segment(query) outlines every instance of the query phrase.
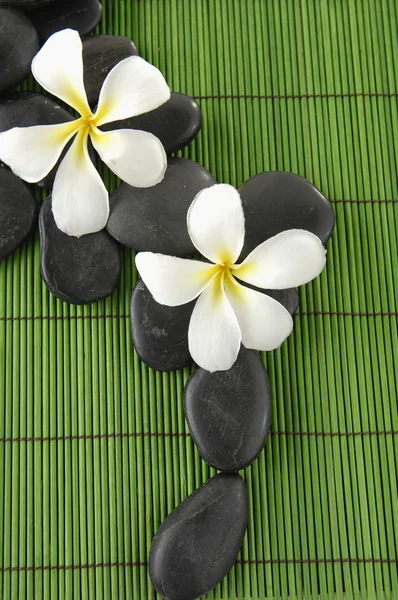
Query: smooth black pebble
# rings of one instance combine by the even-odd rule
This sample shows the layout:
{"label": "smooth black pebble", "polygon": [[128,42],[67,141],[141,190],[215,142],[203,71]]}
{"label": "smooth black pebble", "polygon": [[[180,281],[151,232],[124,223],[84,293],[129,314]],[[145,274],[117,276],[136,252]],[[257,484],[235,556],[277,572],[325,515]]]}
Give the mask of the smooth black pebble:
{"label": "smooth black pebble", "polygon": [[10,90],[19,85],[30,73],[32,59],[39,50],[39,41],[37,33],[31,21],[20,11],[9,8],[0,7],[0,94]]}
{"label": "smooth black pebble", "polygon": [[17,249],[32,232],[36,224],[38,209],[35,201],[31,193],[24,183],[15,175],[10,171],[4,168],[0,167],[0,261]]}
{"label": "smooth black pebble", "polygon": [[38,7],[50,3],[56,0],[0,0],[0,6],[7,6],[15,8],[24,11],[28,11]]}
{"label": "smooth black pebble", "polygon": [[172,92],[169,100],[155,110],[124,120],[111,123],[101,128],[108,131],[116,129],[135,129],[150,132],[160,139],[167,153],[171,154],[182,149],[190,143],[198,133],[201,127],[201,111],[194,99],[182,93]]}
{"label": "smooth black pebble", "polygon": [[94,302],[109,296],[118,284],[121,268],[121,261],[118,245],[104,230],[97,233],[85,235],[79,238],[68,235],[59,230],[55,223],[49,198],[43,203],[39,217],[41,253],[41,270],[44,281],[51,293],[63,301],[75,304],[86,304]]}
{"label": "smooth black pebble", "polygon": [[241,257],[245,257],[252,250],[267,239],[287,229],[304,229],[316,234],[324,244],[329,238],[334,228],[335,218],[333,209],[329,201],[314,185],[304,178],[292,173],[275,171],[262,173],[253,177],[243,184],[239,189],[245,216],[246,235],[244,248]]}
{"label": "smooth black pebble", "polygon": [[29,16],[32,20],[39,34],[40,39],[43,43],[54,33],[67,28],[77,30],[81,36],[86,35],[92,31],[100,21],[102,13],[102,6],[99,0],[57,0],[49,4],[36,9],[29,12]]}
{"label": "smooth black pebble", "polygon": [[126,246],[134,248],[139,251],[149,251],[173,255],[182,257],[190,255],[196,251],[188,233],[186,220],[189,207],[198,192],[217,183],[210,173],[203,167],[197,163],[187,159],[175,158],[169,160],[165,176],[162,182],[151,188],[135,188],[123,182],[110,197],[110,215],[107,226],[107,230],[113,237]]}
{"label": "smooth black pebble", "polygon": [[133,344],[142,361],[153,369],[161,371],[173,371],[192,364],[193,362],[188,349],[188,326],[195,302],[176,307],[169,307],[157,303],[141,279],[139,280],[133,290],[131,298],[131,309],[130,313]]}
{"label": "smooth black pebble", "polygon": [[293,317],[296,312],[299,305],[299,295],[296,288],[291,288],[283,290],[266,290],[247,285],[249,287],[267,295],[271,297],[277,301],[285,307]]}
{"label": "smooth black pebble", "polygon": [[184,406],[185,416],[193,439],[201,456],[209,464],[220,471],[237,471],[246,467],[254,461],[264,446],[271,426],[271,400],[267,374],[257,352],[242,347],[235,363],[230,370],[211,373],[200,368],[191,376],[184,390]]}
{"label": "smooth black pebble", "polygon": [[[74,118],[71,114],[57,104],[51,99],[44,96],[38,93],[28,92],[12,92],[0,98],[0,133],[14,127],[29,127],[39,125],[53,125],[72,121]],[[36,184],[42,187],[52,187],[56,172],[60,163],[65,155],[66,151],[64,151],[56,165],[48,175],[41,181]]]}
{"label": "smooth black pebble", "polygon": [[97,103],[102,85],[106,77],[116,64],[129,57],[138,54],[137,50],[133,42],[129,38],[121,36],[101,35],[97,35],[86,38],[83,42],[84,83],[89,103],[93,106]]}
{"label": "smooth black pebble", "polygon": [[240,550],[247,527],[248,515],[248,502],[245,484],[240,475],[221,473],[212,478],[174,509],[161,525],[153,539],[149,559],[149,572],[154,589],[166,600],[193,600],[207,593],[221,581],[232,567]]}

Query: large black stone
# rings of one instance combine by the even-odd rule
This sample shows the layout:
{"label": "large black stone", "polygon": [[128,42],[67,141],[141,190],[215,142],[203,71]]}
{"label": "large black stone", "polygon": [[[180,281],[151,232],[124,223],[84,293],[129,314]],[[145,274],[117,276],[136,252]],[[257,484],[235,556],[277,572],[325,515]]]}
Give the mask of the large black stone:
{"label": "large black stone", "polygon": [[55,1],[56,0],[0,0],[0,6],[7,6],[15,8],[19,10],[28,11],[48,3]]}
{"label": "large black stone", "polygon": [[100,21],[102,13],[102,4],[97,0],[57,0],[29,12],[29,16],[32,20],[39,34],[40,39],[43,43],[53,34],[58,31],[69,28],[78,31],[81,36],[86,35],[92,31]]}
{"label": "large black stone", "polygon": [[115,65],[126,58],[138,54],[137,50],[133,42],[129,38],[121,36],[101,35],[97,35],[86,38],[83,42],[84,82],[89,103],[93,106],[98,102],[99,94],[105,78]]}
{"label": "large black stone", "polygon": [[37,33],[30,20],[18,10],[0,7],[0,94],[10,90],[20,84],[30,74],[31,63],[33,58],[39,49],[39,42]]}
{"label": "large black stone", "polygon": [[0,260],[4,258],[14,251],[31,233],[35,226],[38,212],[36,203],[30,191],[17,176],[10,171],[0,167]]}
{"label": "large black stone", "polygon": [[85,235],[79,238],[69,236],[58,229],[55,223],[49,198],[43,203],[39,217],[41,252],[41,268],[42,276],[48,288],[55,296],[64,301],[75,304],[84,304],[91,303],[109,296],[118,284],[121,268],[121,262],[118,245],[104,230],[97,233]]}
{"label": "large black stone", "polygon": [[[131,297],[130,315],[133,344],[142,361],[153,369],[161,371],[172,371],[191,365],[193,361],[190,355],[188,345],[188,331],[190,318],[196,301],[177,307],[169,307],[157,303],[141,279],[139,280],[133,290]],[[298,297],[295,289],[267,292],[283,304],[292,315],[297,310],[298,302]]]}
{"label": "large black stone", "polygon": [[151,368],[162,371],[170,371],[182,368],[189,365],[193,362],[188,349],[188,327],[193,308],[195,302],[176,307],[169,307],[157,303],[141,279],[139,280],[132,293],[131,300],[131,327],[133,343],[140,358]]}
{"label": "large black stone", "polygon": [[109,124],[101,128],[107,130],[131,128],[150,132],[160,139],[164,147],[166,152],[170,154],[182,149],[192,141],[199,131],[201,126],[201,112],[199,107],[195,100],[185,94],[172,92],[169,100],[165,103],[156,109],[138,116]]}
{"label": "large black stone", "polygon": [[224,471],[235,471],[245,468],[255,460],[265,444],[271,424],[271,401],[267,375],[261,360],[257,352],[242,347],[236,362],[230,370],[211,373],[200,368],[189,379],[184,392],[184,411],[192,437],[202,458],[216,469]]}
{"label": "large black stone", "polygon": [[306,179],[295,174],[277,171],[261,173],[250,179],[242,185],[240,191],[245,217],[246,232],[244,249],[241,256],[244,257],[252,250],[267,239],[285,230],[294,228],[307,230],[315,234],[325,243],[329,238],[333,230],[335,221],[333,209],[326,197]]}
{"label": "large black stone", "polygon": [[[75,118],[63,108],[56,104],[53,100],[38,93],[28,92],[12,92],[0,98],[0,132],[16,127],[27,127],[39,125],[51,125],[68,122]],[[66,151],[64,151],[56,165],[48,175],[41,181],[36,184],[42,187],[52,187],[56,172],[60,163],[64,157]]]}
{"label": "large black stone", "polygon": [[299,306],[299,294],[295,288],[291,288],[283,290],[263,290],[250,285],[246,286],[266,294],[273,298],[285,307],[288,311],[293,317]]}
{"label": "large black stone", "polygon": [[197,490],[176,508],[162,523],[153,540],[149,558],[149,573],[155,590],[166,600],[193,600],[205,594],[218,584],[232,567],[240,550],[247,526],[248,514],[248,502],[245,484],[239,475],[222,473],[214,477]]}
{"label": "large black stone", "polygon": [[156,186],[149,188],[135,188],[125,183],[121,184],[110,197],[110,215],[107,226],[107,230],[113,237],[126,246],[134,248],[139,251],[150,251],[184,257],[190,255],[196,251],[188,234],[186,219],[188,210],[194,198],[199,191],[216,183],[210,173],[199,164],[187,159],[175,158],[169,160],[164,180]]}

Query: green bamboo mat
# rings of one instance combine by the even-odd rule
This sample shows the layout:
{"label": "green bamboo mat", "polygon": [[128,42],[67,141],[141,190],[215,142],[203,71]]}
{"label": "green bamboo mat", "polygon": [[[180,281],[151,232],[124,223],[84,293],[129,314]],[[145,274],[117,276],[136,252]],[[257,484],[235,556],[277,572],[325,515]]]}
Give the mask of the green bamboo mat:
{"label": "green bamboo mat", "polygon": [[[265,356],[272,390],[273,430],[263,454],[244,474],[249,492],[250,515],[248,532],[236,566],[208,599],[345,598],[398,599],[397,547],[398,533],[397,467],[398,451],[398,336],[397,332],[398,264],[398,6],[395,0],[103,0],[104,14],[97,32],[129,35],[136,43],[143,57],[160,67],[172,89],[196,97],[203,112],[203,131],[183,155],[204,164],[219,181],[237,185],[258,172],[277,169],[295,172],[310,179],[333,201],[338,228],[328,244],[328,265],[320,279],[302,289],[294,333],[281,349]],[[50,296],[39,276],[39,245],[37,236],[0,265],[0,598],[7,599],[154,599],[146,567],[151,538],[165,516],[213,473],[201,460],[186,430],[181,399],[189,370],[163,375],[144,366],[132,349],[128,318],[129,296],[136,277],[132,252],[126,250],[120,287],[109,300],[87,307],[72,307]],[[106,183],[112,188],[117,182],[105,172]]]}

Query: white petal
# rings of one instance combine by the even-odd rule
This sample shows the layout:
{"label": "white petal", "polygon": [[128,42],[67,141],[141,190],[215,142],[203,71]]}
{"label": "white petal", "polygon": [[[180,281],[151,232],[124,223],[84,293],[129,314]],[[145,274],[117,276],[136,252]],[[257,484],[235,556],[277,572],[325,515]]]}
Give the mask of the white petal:
{"label": "white petal", "polygon": [[107,223],[109,211],[108,193],[102,181],[89,156],[87,145],[87,134],[81,131],[77,136],[61,164],[58,170],[54,184],[52,196],[52,208],[57,227],[69,235],[80,236],[102,230]]}
{"label": "white petal", "polygon": [[32,61],[32,72],[36,80],[48,91],[62,100],[75,109],[83,116],[87,116],[91,114],[84,85],[83,74],[82,43],[78,32],[70,29],[65,29],[54,34],[50,37]]}
{"label": "white petal", "polygon": [[97,126],[114,121],[128,118],[151,111],[163,104],[170,98],[170,90],[161,72],[155,67],[137,55],[125,59],[117,64],[110,72],[105,80],[101,90],[97,111],[95,117]]}
{"label": "white petal", "polygon": [[239,324],[232,308],[227,298],[222,284],[223,278],[218,275],[199,297],[193,311],[190,322],[188,336],[190,353],[194,361],[201,367],[211,372],[230,369],[235,362],[240,348],[241,340],[241,334]]}
{"label": "white petal", "polygon": [[288,337],[292,330],[293,326],[293,321],[289,312],[278,302],[269,296],[259,292],[242,286],[231,279],[226,280],[226,294],[238,320],[241,331],[243,345],[247,348],[259,350],[270,351],[280,346],[284,340]]}
{"label": "white petal", "polygon": [[261,244],[251,252],[244,262],[233,271],[234,276],[257,287],[272,289],[285,289],[298,286],[309,282],[320,274],[326,263],[326,251],[319,238],[308,231],[296,229],[292,229],[280,233]]}
{"label": "white petal", "polygon": [[190,206],[187,217],[188,231],[195,246],[205,257],[214,262],[221,264],[229,263],[234,264],[238,258],[243,246],[245,229],[244,224],[244,216],[240,196],[236,189],[226,184],[219,184],[203,190],[198,193]]}
{"label": "white petal", "polygon": [[0,160],[9,166],[16,175],[28,182],[38,182],[48,174],[57,162],[65,146],[78,129],[78,120],[66,123],[54,125],[38,126],[11,129],[0,134]]}
{"label": "white petal", "polygon": [[157,302],[169,306],[178,306],[189,302],[194,299],[204,290],[216,273],[217,267],[200,261],[184,259],[150,252],[142,252],[136,255],[136,266],[145,284]]}
{"label": "white petal", "polygon": [[90,135],[94,146],[101,158],[113,172],[129,185],[140,188],[152,187],[162,181],[167,167],[167,157],[163,146],[159,139],[152,134],[138,130],[121,130],[105,133],[98,130]]}

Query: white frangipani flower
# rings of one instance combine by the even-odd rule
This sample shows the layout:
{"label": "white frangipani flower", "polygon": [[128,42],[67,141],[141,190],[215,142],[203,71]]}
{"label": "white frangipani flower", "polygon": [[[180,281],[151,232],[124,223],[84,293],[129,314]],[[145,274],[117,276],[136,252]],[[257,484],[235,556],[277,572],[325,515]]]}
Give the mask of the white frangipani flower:
{"label": "white frangipani flower", "polygon": [[143,280],[158,303],[169,306],[178,306],[198,298],[191,317],[188,335],[191,356],[198,365],[211,372],[230,369],[237,358],[241,343],[247,348],[268,351],[279,347],[292,330],[293,322],[291,315],[280,303],[265,294],[241,285],[238,280],[263,289],[286,289],[307,283],[321,273],[326,261],[326,252],[319,238],[308,231],[296,229],[287,230],[267,240],[254,249],[242,263],[236,264],[243,247],[245,231],[244,215],[239,194],[231,185],[222,184],[213,186],[198,193],[189,209],[187,217],[188,231],[193,243],[200,253],[214,264],[148,252],[139,253],[136,258],[137,267]]}
{"label": "white frangipani flower", "polygon": [[15,128],[0,134],[0,160],[9,165],[16,175],[28,182],[37,182],[44,178],[56,164],[67,143],[73,138],[73,142],[57,172],[52,193],[52,207],[57,226],[67,234],[77,236],[98,231],[105,227],[109,213],[109,202],[108,193],[89,156],[88,145],[89,138],[101,158],[116,175],[129,184],[136,187],[151,187],[162,181],[167,165],[166,155],[162,143],[153,134],[142,131],[129,129],[105,132],[98,129],[102,125],[148,112],[160,106],[170,98],[170,90],[159,70],[138,56],[128,57],[115,66],[104,81],[95,113],[90,110],[84,86],[82,44],[79,34],[73,30],[67,29],[53,34],[32,61],[32,72],[35,78],[45,89],[65,102],[80,114],[80,118],[64,124]]}

